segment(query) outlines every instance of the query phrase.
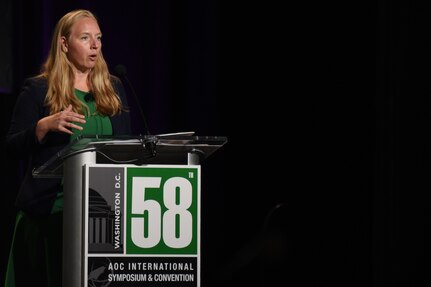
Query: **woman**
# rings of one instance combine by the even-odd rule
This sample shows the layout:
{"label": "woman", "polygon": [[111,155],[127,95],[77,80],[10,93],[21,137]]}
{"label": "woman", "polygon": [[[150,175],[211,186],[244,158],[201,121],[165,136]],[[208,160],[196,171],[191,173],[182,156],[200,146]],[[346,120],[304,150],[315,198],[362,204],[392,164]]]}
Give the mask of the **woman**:
{"label": "woman", "polygon": [[41,74],[26,80],[16,103],[9,131],[6,140],[6,147],[16,155],[28,159],[28,167],[17,197],[16,204],[19,210],[17,217],[12,246],[10,254],[5,286],[28,286],[29,279],[32,286],[57,287],[61,286],[62,274],[62,190],[61,179],[36,179],[32,177],[32,170],[44,163],[79,134],[120,135],[127,135],[131,133],[130,118],[126,109],[127,101],[124,89],[120,80],[109,73],[108,68],[101,51],[102,44],[101,39],[102,35],[96,17],[88,10],[75,10],[64,15],[56,25],[48,57],[43,65]]}

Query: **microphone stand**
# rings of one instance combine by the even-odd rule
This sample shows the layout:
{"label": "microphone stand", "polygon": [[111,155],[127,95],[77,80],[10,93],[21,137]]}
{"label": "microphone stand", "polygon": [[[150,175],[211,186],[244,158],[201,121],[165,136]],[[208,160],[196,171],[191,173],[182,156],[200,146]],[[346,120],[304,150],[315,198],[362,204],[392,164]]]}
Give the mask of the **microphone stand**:
{"label": "microphone stand", "polygon": [[149,150],[153,158],[154,157],[155,157],[157,153],[156,147],[157,139],[156,137],[151,135],[148,126],[145,115],[140,103],[139,98],[138,98],[134,88],[130,81],[126,75],[126,71],[124,66],[120,65],[117,65],[115,69],[118,75],[123,77],[126,81],[138,106],[139,111],[144,124],[145,132],[145,137],[143,141],[143,145],[145,149]]}

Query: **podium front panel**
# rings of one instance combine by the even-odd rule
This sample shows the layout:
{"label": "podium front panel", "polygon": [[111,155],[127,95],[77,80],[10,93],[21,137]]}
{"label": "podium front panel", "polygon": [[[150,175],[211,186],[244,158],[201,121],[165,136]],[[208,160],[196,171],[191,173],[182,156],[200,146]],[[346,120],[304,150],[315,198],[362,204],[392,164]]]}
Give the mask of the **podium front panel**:
{"label": "podium front panel", "polygon": [[83,233],[83,262],[82,266],[83,286],[88,287],[101,286],[120,287],[143,286],[160,287],[165,286],[200,287],[200,181],[201,173],[199,165],[148,165],[88,164],[84,168]]}

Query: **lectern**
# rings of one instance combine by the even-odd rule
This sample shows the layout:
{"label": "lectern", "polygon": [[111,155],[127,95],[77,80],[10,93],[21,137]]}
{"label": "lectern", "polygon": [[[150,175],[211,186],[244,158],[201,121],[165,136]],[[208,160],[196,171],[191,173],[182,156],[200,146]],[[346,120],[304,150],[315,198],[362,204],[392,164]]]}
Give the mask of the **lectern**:
{"label": "lectern", "polygon": [[63,178],[64,201],[63,230],[63,287],[136,286],[200,286],[200,163],[227,142],[227,138],[216,136],[196,136],[191,132],[150,136],[114,137],[110,136],[80,136],[40,167],[33,172],[33,177],[46,178]]}

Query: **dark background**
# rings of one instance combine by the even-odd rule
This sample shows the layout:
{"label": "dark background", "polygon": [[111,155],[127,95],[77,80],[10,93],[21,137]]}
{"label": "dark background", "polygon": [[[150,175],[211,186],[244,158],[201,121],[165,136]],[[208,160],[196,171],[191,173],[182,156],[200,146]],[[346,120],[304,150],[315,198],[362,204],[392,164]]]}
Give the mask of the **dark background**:
{"label": "dark background", "polygon": [[[5,61],[12,69],[0,78],[11,79],[9,89],[2,89],[3,131],[7,130],[11,110],[23,78],[37,72],[46,54],[54,23],[72,8],[89,8],[98,16],[103,34],[103,53],[111,68],[120,63],[124,65],[142,103],[152,134],[193,130],[199,135],[219,135],[228,137],[228,143],[202,163],[202,286],[229,286],[232,282],[252,286],[282,286],[274,283],[276,279],[288,286],[425,286],[430,284],[429,238],[430,142],[429,130],[431,113],[430,88],[430,8],[423,4],[379,0],[372,3],[275,4],[271,2],[237,3],[214,1],[138,1],[108,4],[103,1],[8,1],[4,2],[11,28],[0,30],[12,46],[1,55],[2,73]],[[8,183],[3,191],[2,267],[6,261],[14,220],[13,202],[18,183],[18,165],[3,154],[7,168],[1,179]],[[133,98],[129,96],[136,133],[142,132],[142,124]],[[278,231],[274,237],[258,237],[270,231]],[[223,54],[220,46],[223,27]]]}

